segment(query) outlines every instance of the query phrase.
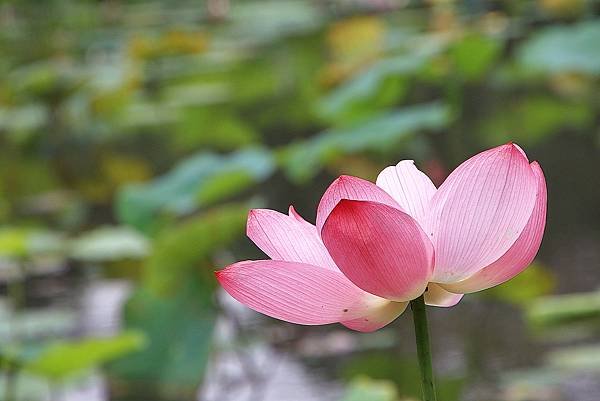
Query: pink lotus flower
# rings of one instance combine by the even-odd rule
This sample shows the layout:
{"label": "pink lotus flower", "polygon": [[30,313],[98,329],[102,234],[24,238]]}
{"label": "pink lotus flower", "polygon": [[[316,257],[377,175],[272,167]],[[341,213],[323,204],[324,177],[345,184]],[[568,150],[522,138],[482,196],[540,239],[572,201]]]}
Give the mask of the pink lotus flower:
{"label": "pink lotus flower", "polygon": [[341,176],[327,189],[318,206],[316,226],[306,222],[291,206],[288,215],[265,209],[252,210],[248,217],[247,234],[272,260],[240,261],[216,273],[218,281],[229,294],[248,307],[275,318],[299,324],[313,325],[339,322],[352,329],[365,332],[377,330],[394,320],[406,309],[408,302],[424,294],[427,305],[447,307],[457,304],[465,293],[475,292],[501,284],[522,271],[531,263],[540,246],[546,219],[546,185],[542,170],[536,161],[530,164],[522,149],[511,143],[482,152],[461,164],[437,190],[426,175],[417,169],[410,159],[386,168],[379,174],[376,184],[352,176]]}

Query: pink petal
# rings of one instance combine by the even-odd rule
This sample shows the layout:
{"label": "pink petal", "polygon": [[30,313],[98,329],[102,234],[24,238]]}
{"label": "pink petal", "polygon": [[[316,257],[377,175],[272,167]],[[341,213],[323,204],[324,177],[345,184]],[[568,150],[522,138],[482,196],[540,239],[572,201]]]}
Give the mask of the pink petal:
{"label": "pink petal", "polygon": [[382,189],[370,182],[353,176],[342,175],[333,182],[324,193],[320,201],[317,211],[316,226],[319,233],[321,233],[323,225],[330,213],[341,199],[345,199],[370,201],[382,203],[396,208],[400,208],[396,201],[387,193]]}
{"label": "pink petal", "polygon": [[447,291],[439,285],[430,282],[424,295],[426,305],[441,307],[450,307],[456,305],[462,298],[464,294],[460,294],[452,293]]}
{"label": "pink petal", "polygon": [[387,325],[393,321],[404,312],[408,305],[408,302],[398,302],[386,301],[376,308],[375,308],[367,315],[353,320],[343,321],[340,323],[351,329],[362,332],[373,332]]}
{"label": "pink petal", "polygon": [[269,260],[245,261],[236,263],[216,273],[217,279],[225,290],[234,298],[243,304],[259,312],[278,319],[294,323],[310,325],[325,324],[356,319],[366,315],[381,303],[380,299],[364,292],[350,282],[342,273],[307,264],[292,262]]}
{"label": "pink petal", "polygon": [[436,190],[435,186],[426,174],[417,169],[412,160],[403,160],[395,166],[388,166],[381,172],[377,178],[376,184],[390,194],[406,212],[422,224],[428,211],[428,205]]}
{"label": "pink petal", "polygon": [[288,216],[292,217],[297,220],[297,221],[306,225],[308,225],[314,228],[314,225],[313,225],[302,218],[302,217],[295,209],[292,205],[290,205],[288,211]]}
{"label": "pink petal", "polygon": [[532,262],[540,247],[546,222],[547,196],[546,184],[543,172],[538,163],[534,162],[531,167],[537,179],[537,196],[534,209],[525,228],[518,239],[504,255],[494,262],[465,280],[460,282],[444,285],[445,288],[453,292],[466,293],[480,291],[500,284],[510,279],[521,272]]}
{"label": "pink petal", "polygon": [[529,160],[525,152],[520,146],[512,142],[508,144],[512,144],[525,158],[529,163]]}
{"label": "pink petal", "polygon": [[303,219],[291,207],[289,216],[272,210],[264,209],[254,209],[249,212],[247,226],[247,236],[272,259],[305,263],[328,268],[334,270],[338,270],[321,240],[314,226]]}
{"label": "pink petal", "polygon": [[441,283],[452,283],[466,278],[496,260],[512,246],[523,230],[533,209],[537,190],[536,178],[521,150],[511,143],[481,153],[469,159],[454,170],[432,198],[426,224],[426,232],[431,235],[435,250],[435,265],[433,281]]}
{"label": "pink petal", "polygon": [[379,203],[367,201],[341,200],[331,213],[322,230],[322,237],[326,247],[339,268],[353,283],[369,293],[394,301],[406,301],[416,298],[423,292],[432,273],[433,255],[433,246],[416,221],[410,216],[396,208]]}

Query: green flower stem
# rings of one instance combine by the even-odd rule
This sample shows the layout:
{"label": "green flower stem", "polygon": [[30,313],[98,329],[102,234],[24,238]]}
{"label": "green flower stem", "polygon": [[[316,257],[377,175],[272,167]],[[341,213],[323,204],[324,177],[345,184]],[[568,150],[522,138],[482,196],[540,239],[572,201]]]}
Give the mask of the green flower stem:
{"label": "green flower stem", "polygon": [[423,294],[420,297],[411,301],[410,304],[412,311],[415,330],[416,341],[420,372],[422,381],[422,385],[423,401],[436,401],[435,387],[433,374],[431,352],[427,318]]}

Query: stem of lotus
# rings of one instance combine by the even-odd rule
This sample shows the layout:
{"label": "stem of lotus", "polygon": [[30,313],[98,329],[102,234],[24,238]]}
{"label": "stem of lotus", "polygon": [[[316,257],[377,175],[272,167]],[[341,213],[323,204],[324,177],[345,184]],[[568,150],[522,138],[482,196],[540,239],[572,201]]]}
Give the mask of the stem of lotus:
{"label": "stem of lotus", "polygon": [[415,330],[417,350],[422,384],[423,401],[436,401],[435,387],[433,374],[429,334],[425,304],[423,294],[419,297],[411,301],[410,304],[412,311]]}

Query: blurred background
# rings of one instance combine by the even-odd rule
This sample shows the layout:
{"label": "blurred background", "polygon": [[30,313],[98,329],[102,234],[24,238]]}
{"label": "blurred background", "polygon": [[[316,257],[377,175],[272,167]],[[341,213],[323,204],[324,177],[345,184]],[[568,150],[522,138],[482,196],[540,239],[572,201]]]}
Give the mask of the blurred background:
{"label": "blurred background", "polygon": [[262,206],[285,212],[291,203],[311,222],[322,191],[342,172],[373,180],[383,167],[411,158],[439,184],[465,157],[513,139],[544,167],[549,187],[549,223],[537,262],[508,284],[464,298],[455,308],[430,310],[434,361],[441,401],[598,401],[600,390],[600,4],[594,0],[237,0],[151,1],[17,0],[0,2],[0,399],[8,401],[186,401],[419,401],[420,392],[410,311],[382,330],[365,336],[339,326],[303,327],[276,321],[247,310],[218,289],[212,272],[236,260],[264,257],[244,235],[247,209]]}

